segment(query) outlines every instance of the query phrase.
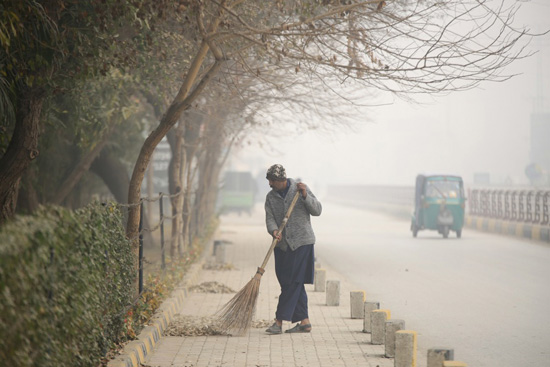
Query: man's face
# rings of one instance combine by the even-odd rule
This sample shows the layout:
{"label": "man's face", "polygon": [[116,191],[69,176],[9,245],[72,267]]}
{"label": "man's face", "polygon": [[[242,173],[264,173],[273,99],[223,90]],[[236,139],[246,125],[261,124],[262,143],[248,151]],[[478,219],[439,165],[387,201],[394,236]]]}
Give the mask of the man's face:
{"label": "man's face", "polygon": [[277,191],[280,191],[286,188],[286,180],[282,181],[280,181],[268,179],[269,185],[271,188]]}

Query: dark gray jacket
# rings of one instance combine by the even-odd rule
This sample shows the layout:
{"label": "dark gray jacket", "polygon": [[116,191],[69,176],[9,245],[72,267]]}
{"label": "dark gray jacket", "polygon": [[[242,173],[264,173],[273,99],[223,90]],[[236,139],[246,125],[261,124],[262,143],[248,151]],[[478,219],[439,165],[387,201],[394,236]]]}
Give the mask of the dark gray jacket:
{"label": "dark gray jacket", "polygon": [[[283,232],[282,240],[275,246],[285,250],[288,245],[293,251],[301,246],[315,243],[315,236],[311,224],[310,216],[319,216],[322,211],[322,205],[307,186],[307,196],[305,200],[301,195],[296,204]],[[274,231],[278,229],[288,209],[297,190],[296,186],[297,182],[291,178],[287,178],[290,182],[289,190],[284,199],[273,189],[266,195],[265,207],[266,217],[266,225],[268,233],[272,235]]]}

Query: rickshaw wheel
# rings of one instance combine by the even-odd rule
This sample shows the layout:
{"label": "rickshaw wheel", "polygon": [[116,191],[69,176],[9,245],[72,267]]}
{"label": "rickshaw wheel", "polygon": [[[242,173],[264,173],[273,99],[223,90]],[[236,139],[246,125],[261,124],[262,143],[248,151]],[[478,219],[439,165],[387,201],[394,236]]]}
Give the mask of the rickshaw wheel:
{"label": "rickshaw wheel", "polygon": [[417,225],[412,225],[412,228],[411,228],[414,239],[415,238],[417,237],[418,229],[416,226]]}

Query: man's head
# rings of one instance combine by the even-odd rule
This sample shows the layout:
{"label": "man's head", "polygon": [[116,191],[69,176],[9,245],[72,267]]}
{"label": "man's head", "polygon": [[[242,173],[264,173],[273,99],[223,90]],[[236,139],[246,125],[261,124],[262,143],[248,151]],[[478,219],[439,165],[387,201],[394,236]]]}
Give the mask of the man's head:
{"label": "man's head", "polygon": [[279,164],[273,164],[267,171],[266,178],[269,182],[269,186],[274,189],[278,191],[283,190],[286,186],[286,174],[285,170],[283,166]]}

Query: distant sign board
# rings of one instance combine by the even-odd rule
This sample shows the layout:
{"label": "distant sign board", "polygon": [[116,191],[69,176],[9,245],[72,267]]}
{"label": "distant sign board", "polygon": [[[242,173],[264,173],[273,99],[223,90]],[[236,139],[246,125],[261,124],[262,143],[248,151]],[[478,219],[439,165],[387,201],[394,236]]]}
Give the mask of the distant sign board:
{"label": "distant sign board", "polygon": [[[150,168],[152,168],[153,174],[152,179],[153,183],[151,192],[156,194],[160,192],[169,193],[169,184],[168,171],[171,158],[172,155],[170,145],[164,138],[156,147],[150,163]],[[148,180],[144,179],[142,188],[144,192],[148,192],[147,187]]]}

